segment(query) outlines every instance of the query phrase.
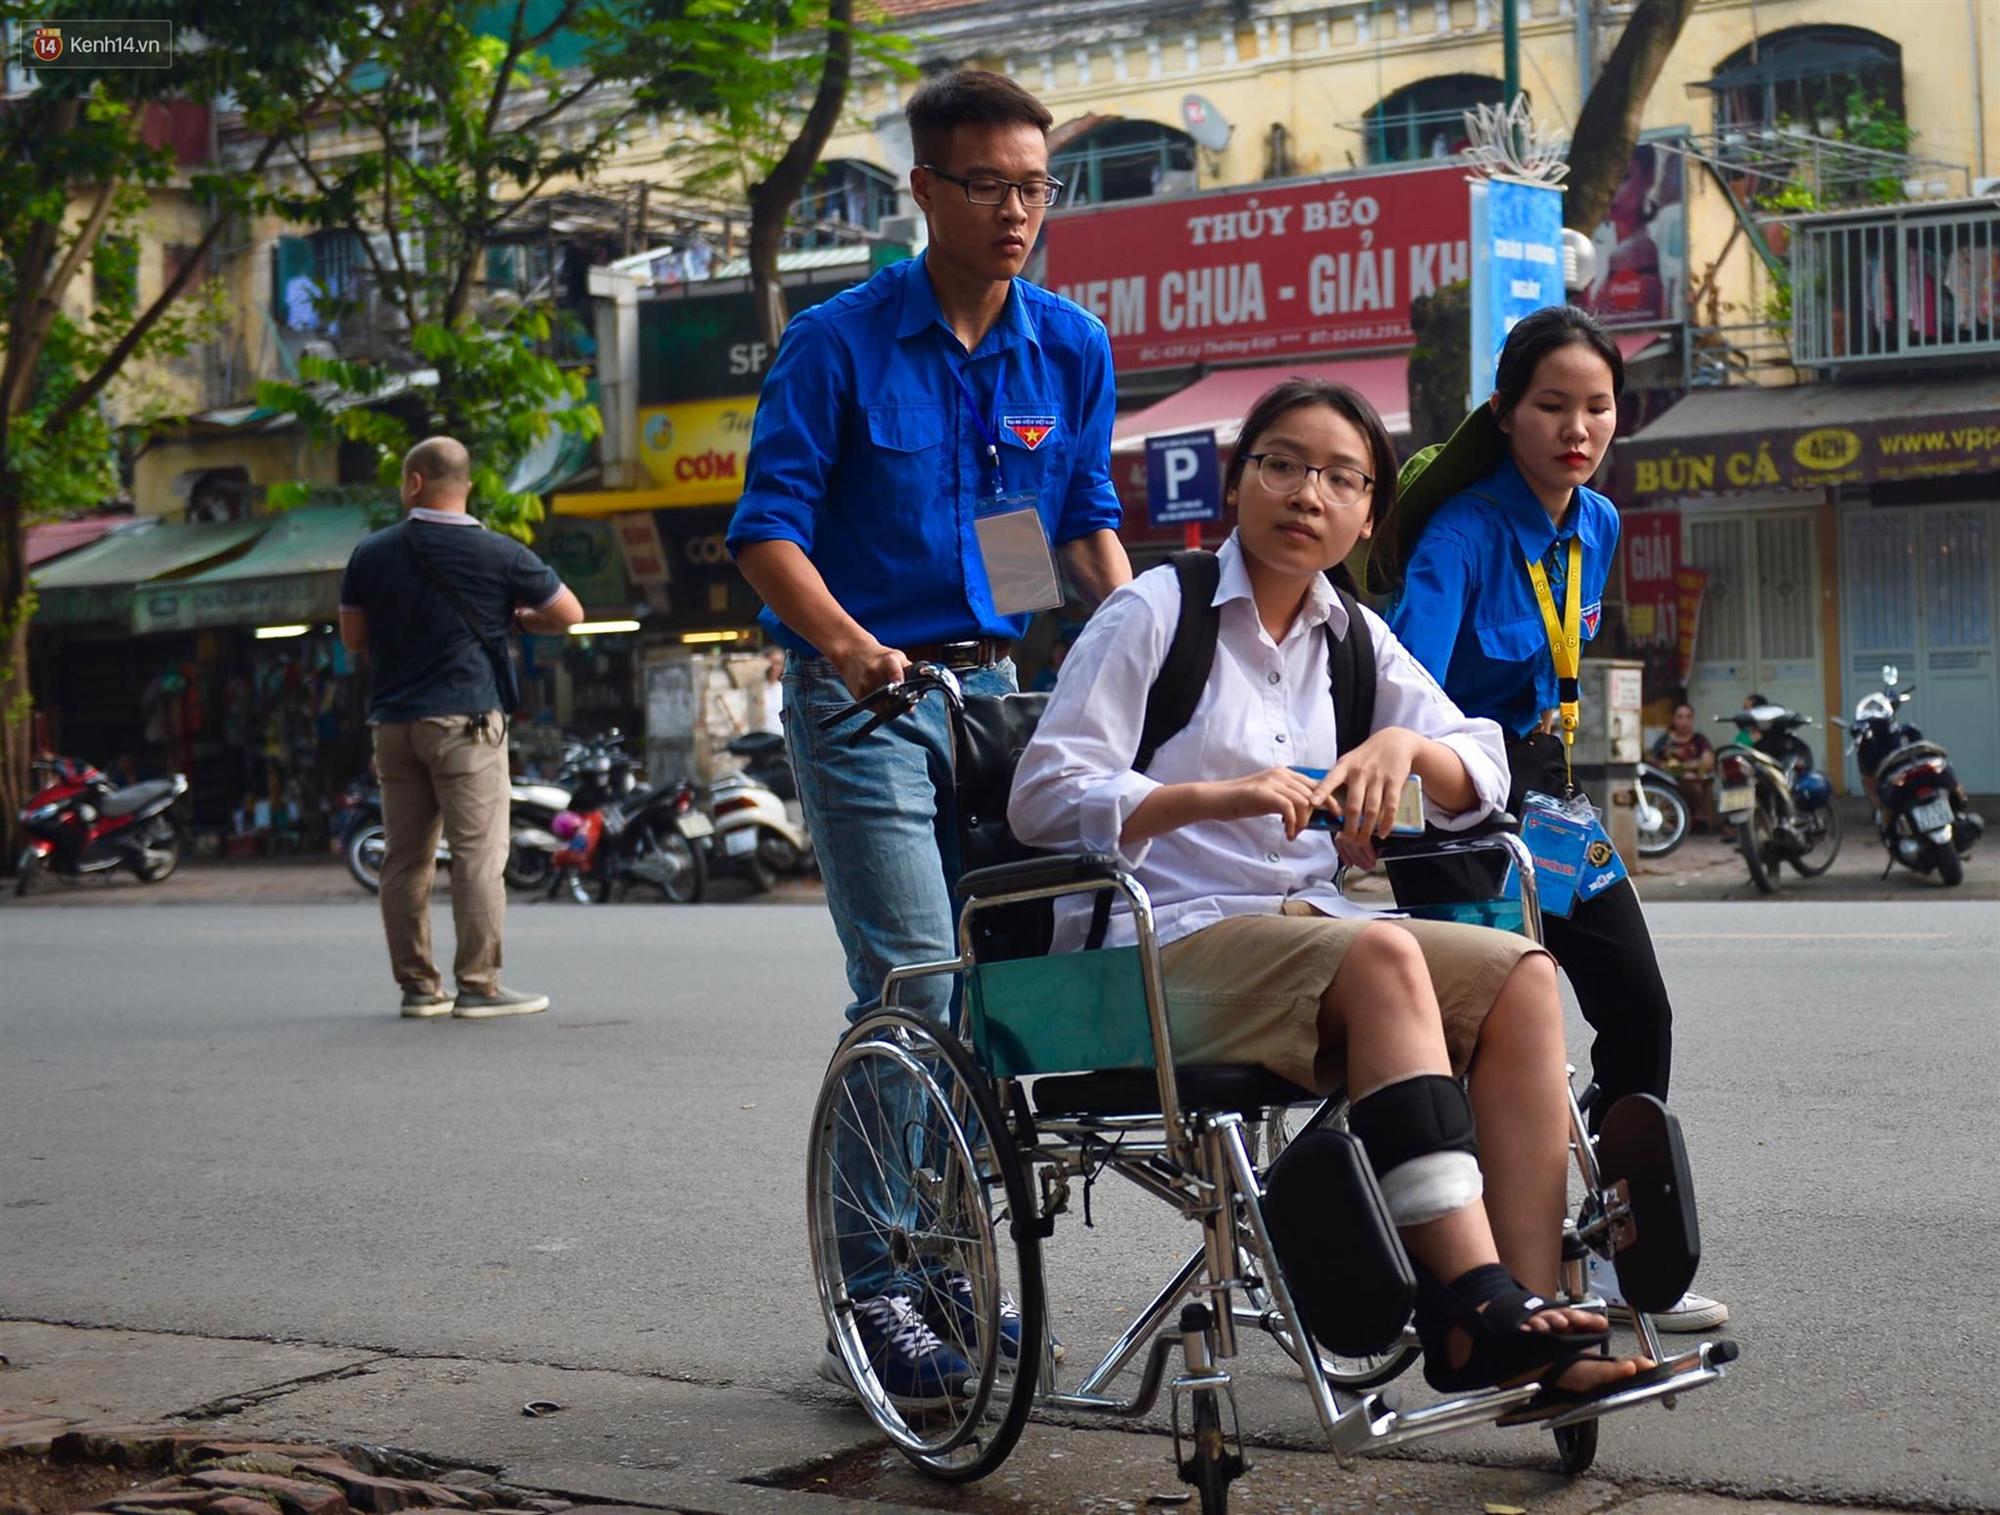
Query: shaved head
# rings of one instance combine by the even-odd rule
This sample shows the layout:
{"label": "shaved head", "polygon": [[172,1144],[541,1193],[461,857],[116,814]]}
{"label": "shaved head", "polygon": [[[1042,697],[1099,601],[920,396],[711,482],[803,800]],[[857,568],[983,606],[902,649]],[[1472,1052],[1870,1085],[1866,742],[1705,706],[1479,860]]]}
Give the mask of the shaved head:
{"label": "shaved head", "polygon": [[434,436],[419,442],[405,455],[401,470],[407,504],[418,507],[432,507],[447,503],[462,505],[470,489],[470,455],[462,443],[448,436]]}

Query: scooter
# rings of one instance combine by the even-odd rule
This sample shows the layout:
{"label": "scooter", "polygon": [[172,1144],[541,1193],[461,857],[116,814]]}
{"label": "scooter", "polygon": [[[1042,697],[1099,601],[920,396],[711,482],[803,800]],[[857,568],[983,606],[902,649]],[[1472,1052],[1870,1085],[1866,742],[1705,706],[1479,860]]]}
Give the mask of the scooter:
{"label": "scooter", "polygon": [[781,735],[754,731],[729,741],[726,751],[745,760],[744,770],[717,778],[709,789],[709,811],[716,828],[711,843],[711,869],[740,873],[758,893],[770,891],[777,879],[811,867],[814,858]]}
{"label": "scooter", "polygon": [[69,883],[85,875],[127,868],[144,883],[161,883],[177,869],[184,850],[184,835],[172,808],[190,786],[183,774],[119,787],[104,772],[81,760],[54,756],[34,759],[30,771],[45,781],[21,812],[20,821],[29,838],[18,859],[16,893],[26,895],[34,879],[46,870]]}
{"label": "scooter", "polygon": [[1753,746],[1729,745],[1717,751],[1715,812],[1721,822],[1734,827],[1754,886],[1763,895],[1778,891],[1781,864],[1788,864],[1806,878],[1823,874],[1837,857],[1842,837],[1839,810],[1833,805],[1830,779],[1814,766],[1812,748],[1796,733],[1812,723],[1811,718],[1777,705],[1768,704],[1713,718],[1756,736]]}
{"label": "scooter", "polygon": [[1956,887],[1964,878],[1963,862],[1983,833],[1983,818],[1973,810],[1942,746],[1925,740],[1915,724],[1895,721],[1896,708],[1912,699],[1916,685],[1899,688],[1899,670],[1892,664],[1882,667],[1883,690],[1865,695],[1857,704],[1852,722],[1833,721],[1851,734],[1847,750],[1856,754],[1863,781],[1871,795],[1878,834],[1890,856],[1883,878],[1899,863],[1922,875],[1936,871],[1944,887]]}
{"label": "scooter", "polygon": [[696,903],[705,891],[707,843],[715,828],[696,804],[696,788],[688,780],[659,788],[638,788],[633,777],[636,765],[624,751],[616,731],[594,742],[581,744],[574,765],[577,783],[569,807],[553,817],[552,833],[560,842],[547,892],[552,898],[565,890],[578,903],[606,903],[622,897],[634,883],[654,887],[667,902]]}

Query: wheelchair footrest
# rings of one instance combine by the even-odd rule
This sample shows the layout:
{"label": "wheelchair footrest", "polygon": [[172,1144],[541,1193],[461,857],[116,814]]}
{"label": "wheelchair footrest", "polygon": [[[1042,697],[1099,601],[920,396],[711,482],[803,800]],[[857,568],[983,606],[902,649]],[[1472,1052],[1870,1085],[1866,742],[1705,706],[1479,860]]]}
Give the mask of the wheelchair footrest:
{"label": "wheelchair footrest", "polygon": [[1373,1356],[1397,1341],[1413,1310],[1417,1289],[1415,1276],[1360,1142],[1350,1133],[1320,1129],[1301,1134],[1277,1157],[1266,1177],[1262,1209],[1281,1271],[1303,1324],[1321,1346],[1347,1356]]}
{"label": "wheelchair footrest", "polygon": [[1692,1179],[1679,1122],[1656,1097],[1637,1093],[1620,1099],[1607,1113],[1597,1142],[1597,1161],[1605,1187],[1615,1192],[1628,1213],[1612,1228],[1619,1285],[1627,1302],[1651,1315],[1673,1308],[1693,1281],[1702,1252]]}

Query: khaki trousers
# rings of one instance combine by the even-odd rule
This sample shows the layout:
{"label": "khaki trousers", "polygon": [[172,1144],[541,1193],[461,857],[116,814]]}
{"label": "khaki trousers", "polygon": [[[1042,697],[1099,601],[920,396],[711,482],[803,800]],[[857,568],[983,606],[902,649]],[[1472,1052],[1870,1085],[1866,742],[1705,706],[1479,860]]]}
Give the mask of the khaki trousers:
{"label": "khaki trousers", "polygon": [[510,834],[510,782],[501,712],[493,711],[480,716],[443,716],[374,726],[373,743],[386,827],[379,899],[394,978],[403,989],[437,993],[443,988],[431,951],[430,899],[440,832],[451,847],[451,899],[456,941],[454,972],[459,991],[490,995],[499,985],[505,900],[504,873]]}

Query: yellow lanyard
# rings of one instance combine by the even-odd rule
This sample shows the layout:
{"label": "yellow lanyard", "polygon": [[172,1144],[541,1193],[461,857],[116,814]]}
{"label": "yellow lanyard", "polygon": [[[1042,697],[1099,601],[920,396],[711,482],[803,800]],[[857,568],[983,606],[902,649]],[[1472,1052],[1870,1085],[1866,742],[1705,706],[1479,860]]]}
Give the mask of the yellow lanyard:
{"label": "yellow lanyard", "polygon": [[1581,539],[1572,536],[1569,546],[1563,617],[1559,620],[1543,564],[1531,557],[1526,561],[1548,638],[1558,684],[1558,702],[1563,733],[1566,780],[1574,788],[1570,767],[1570,750],[1580,723],[1579,680],[1581,630]]}

